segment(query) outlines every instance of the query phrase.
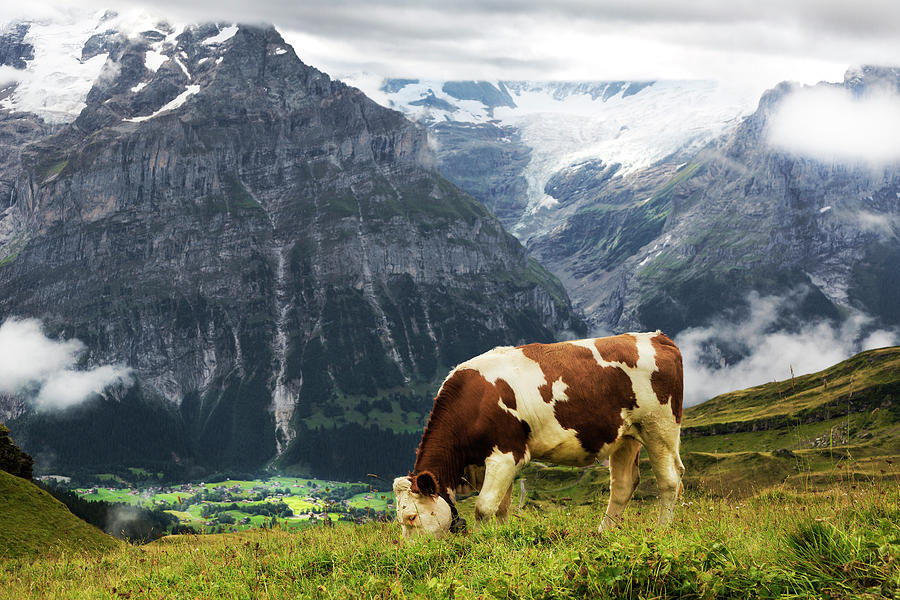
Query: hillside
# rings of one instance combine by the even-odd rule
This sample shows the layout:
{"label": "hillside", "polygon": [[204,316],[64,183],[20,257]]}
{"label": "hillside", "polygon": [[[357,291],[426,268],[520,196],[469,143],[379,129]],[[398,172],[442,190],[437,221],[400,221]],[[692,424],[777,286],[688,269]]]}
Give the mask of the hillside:
{"label": "hillside", "polygon": [[29,481],[0,471],[0,514],[3,518],[3,525],[0,529],[0,559],[33,558],[39,556],[55,555],[63,552],[79,554],[110,551],[121,545],[118,541],[74,516],[63,504]]}
{"label": "hillside", "polygon": [[900,393],[900,347],[887,347],[863,352],[822,371],[779,382],[769,383],[720,395],[685,411],[685,434],[698,434],[703,426],[712,431],[737,431],[767,429],[785,420],[796,419],[805,422],[824,420],[839,413],[870,411],[877,408],[887,408],[896,411]]}
{"label": "hillside", "polygon": [[0,560],[0,598],[73,598],[73,589],[82,598],[448,598],[608,599],[679,598],[892,598],[900,588],[897,529],[900,524],[897,486],[875,486],[864,489],[837,489],[821,494],[764,493],[744,502],[690,494],[676,512],[674,525],[665,530],[654,527],[655,502],[636,502],[626,510],[623,527],[600,536],[595,532],[604,504],[580,506],[556,505],[515,511],[507,524],[483,526],[447,539],[403,542],[396,523],[315,527],[298,532],[262,529],[235,534],[168,537],[142,547],[122,545],[101,560],[77,557],[45,558],[23,565]]}
{"label": "hillside", "polygon": [[900,475],[893,466],[900,457],[900,346],[864,352],[820,372],[724,394],[685,411],[682,434],[682,456],[687,467],[686,483],[711,492],[741,494],[783,483],[793,488],[812,489],[838,481],[895,479]]}

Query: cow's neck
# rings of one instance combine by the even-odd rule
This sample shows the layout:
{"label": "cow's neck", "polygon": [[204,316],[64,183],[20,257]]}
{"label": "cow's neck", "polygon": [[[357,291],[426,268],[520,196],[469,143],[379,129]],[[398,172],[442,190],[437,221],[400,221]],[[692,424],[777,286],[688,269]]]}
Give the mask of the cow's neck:
{"label": "cow's neck", "polygon": [[461,443],[459,436],[461,424],[456,422],[455,415],[445,410],[441,403],[436,403],[435,409],[432,413],[417,452],[414,470],[417,474],[428,470],[436,477],[440,495],[451,503],[453,499],[447,489],[455,489],[460,483],[465,463],[464,448],[460,447]]}
{"label": "cow's neck", "polygon": [[447,488],[454,489],[459,485],[463,469],[460,453],[454,448],[449,447],[442,442],[428,444],[429,439],[424,439],[419,449],[414,469],[417,474],[429,470],[437,480],[440,495],[450,502],[451,498]]}

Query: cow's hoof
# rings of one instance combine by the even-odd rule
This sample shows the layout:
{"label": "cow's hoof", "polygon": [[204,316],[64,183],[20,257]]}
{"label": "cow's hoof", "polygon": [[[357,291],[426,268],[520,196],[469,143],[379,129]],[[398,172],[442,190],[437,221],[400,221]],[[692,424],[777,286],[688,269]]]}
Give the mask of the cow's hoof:
{"label": "cow's hoof", "polygon": [[452,521],[449,529],[451,533],[467,533],[467,523],[465,519],[461,517],[458,517]]}

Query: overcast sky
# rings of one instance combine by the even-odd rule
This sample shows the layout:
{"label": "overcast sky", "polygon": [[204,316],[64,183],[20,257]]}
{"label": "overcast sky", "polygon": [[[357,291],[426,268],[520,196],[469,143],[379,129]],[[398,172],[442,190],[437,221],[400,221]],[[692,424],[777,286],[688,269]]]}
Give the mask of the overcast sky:
{"label": "overcast sky", "polygon": [[[869,63],[900,65],[900,0],[564,0],[517,2],[498,0],[429,1],[415,0],[192,0],[157,0],[153,2],[87,2],[116,9],[145,5],[152,12],[183,22],[210,20],[273,22],[304,61],[333,75],[367,72],[379,76],[445,79],[554,79],[573,80],[691,78],[746,81],[754,86],[768,87],[784,79],[810,83],[840,80],[848,66]],[[68,6],[85,6],[85,2],[69,3],[56,1],[0,8],[0,17],[10,18],[17,11],[46,12]]]}

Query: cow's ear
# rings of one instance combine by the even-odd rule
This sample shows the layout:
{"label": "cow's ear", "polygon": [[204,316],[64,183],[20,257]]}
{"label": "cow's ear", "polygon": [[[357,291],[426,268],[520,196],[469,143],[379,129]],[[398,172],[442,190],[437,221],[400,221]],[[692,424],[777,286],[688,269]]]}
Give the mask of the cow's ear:
{"label": "cow's ear", "polygon": [[416,476],[413,482],[412,491],[413,491],[422,495],[433,496],[437,495],[438,491],[438,487],[436,479],[432,473],[428,471],[424,471]]}

